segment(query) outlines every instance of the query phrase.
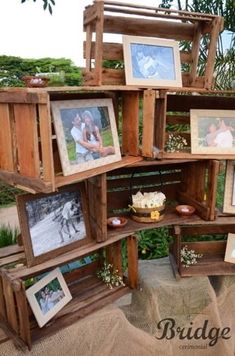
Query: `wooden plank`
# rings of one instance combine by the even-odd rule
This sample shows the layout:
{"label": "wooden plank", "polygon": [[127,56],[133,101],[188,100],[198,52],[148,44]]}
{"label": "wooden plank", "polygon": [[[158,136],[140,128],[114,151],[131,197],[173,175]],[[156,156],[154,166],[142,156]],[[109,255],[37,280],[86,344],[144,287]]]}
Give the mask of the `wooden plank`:
{"label": "wooden plank", "polygon": [[47,103],[47,93],[42,89],[36,90],[38,89],[31,89],[35,92],[29,92],[29,90],[25,88],[11,88],[7,91],[5,87],[4,89],[0,91],[0,103],[15,103],[15,104],[19,103],[26,104],[26,103],[31,104],[41,103],[43,104]]}
{"label": "wooden plank", "polygon": [[[106,15],[104,17],[104,33],[116,33],[129,35],[140,36],[160,37],[160,38],[180,40],[188,40],[192,41],[194,33],[194,25],[187,23],[180,23],[172,21],[172,22],[161,20],[155,20],[143,19],[139,18],[136,22],[136,18]],[[128,27],[126,25],[128,21]],[[95,30],[92,28],[93,32]]]}
{"label": "wooden plank", "polygon": [[210,168],[208,174],[208,190],[206,200],[208,205],[210,209],[209,220],[214,220],[216,217],[215,211],[216,205],[217,187],[217,183],[220,166],[220,162],[215,160],[209,162]]}
{"label": "wooden plank", "polygon": [[128,262],[128,283],[131,289],[132,288],[137,288],[138,286],[138,257],[137,240],[136,236],[132,235],[127,238],[127,242]]}
{"label": "wooden plank", "polygon": [[143,123],[142,144],[142,155],[145,157],[153,157],[154,151],[153,153],[154,147],[154,140],[155,118],[155,91],[150,89],[146,90],[144,90],[143,97]]}
{"label": "wooden plank", "polygon": [[118,271],[119,276],[123,277],[122,262],[122,250],[121,241],[118,241],[112,245],[113,251],[113,269]]}
{"label": "wooden plank", "polygon": [[117,168],[126,166],[136,162],[139,162],[143,160],[143,158],[139,156],[139,157],[130,156],[126,156],[121,158],[123,159],[120,161],[105,165],[106,166],[99,167],[85,171],[85,172],[78,173],[65,177],[61,175],[56,176],[55,179],[56,186],[57,188],[62,186],[86,179],[109,171],[117,169]]}
{"label": "wooden plank", "polygon": [[16,130],[16,138],[18,154],[18,162],[20,174],[26,176],[35,178],[39,178],[40,174],[40,165],[38,145],[37,120],[36,111],[36,105],[19,104],[15,104],[14,107],[15,124]]}
{"label": "wooden plank", "polygon": [[0,258],[2,258],[15,254],[17,254],[23,251],[23,247],[22,246],[18,246],[16,243],[15,245],[11,245],[4,247],[0,248]]}
{"label": "wooden plank", "polygon": [[129,92],[124,95],[123,94],[122,117],[122,153],[137,156],[139,155],[139,92]]}
{"label": "wooden plank", "polygon": [[167,111],[189,112],[191,108],[196,109],[211,109],[218,110],[216,109],[231,110],[235,110],[234,91],[232,96],[217,95],[217,91],[214,91],[213,95],[184,95],[182,101],[182,95],[177,95],[179,94],[173,95],[171,94],[167,95]]}
{"label": "wooden plank", "polygon": [[9,256],[8,257],[0,258],[0,267],[10,264],[20,262],[18,263],[22,262],[23,259],[25,263],[25,253],[23,252]]}
{"label": "wooden plank", "polygon": [[3,284],[1,274],[0,275],[0,319],[6,320],[7,319],[6,308],[4,294],[3,288]]}
{"label": "wooden plank", "polygon": [[195,28],[194,37],[192,43],[192,61],[190,73],[190,86],[195,86],[196,82],[197,73],[199,54],[200,47],[201,31],[201,25],[199,22],[195,24]]}
{"label": "wooden plank", "polygon": [[14,161],[14,154],[13,141],[12,126],[11,117],[10,119],[9,105],[6,103],[1,103],[0,106],[0,128],[1,126],[0,135],[0,169],[1,169],[9,171],[14,171],[16,165]]}
{"label": "wooden plank", "polygon": [[7,276],[5,271],[2,270],[1,274],[2,276],[2,282],[4,298],[6,302],[6,310],[7,320],[11,328],[17,333],[18,331],[18,326],[17,315],[15,306],[15,302],[14,293],[11,286],[10,281]]}
{"label": "wooden plank", "polygon": [[213,81],[214,67],[216,54],[217,44],[219,34],[222,29],[223,19],[219,17],[214,19],[213,18],[213,23],[211,32],[210,37],[209,47],[208,49],[207,60],[205,70],[205,88],[209,89],[214,85]]}
{"label": "wooden plank", "polygon": [[[76,304],[76,311],[74,312],[69,310],[68,307],[73,306],[73,300],[66,306],[56,315],[54,324],[51,322],[49,328],[45,328],[32,330],[32,338],[34,342],[38,340],[54,333],[64,327],[68,326],[82,318],[97,310],[98,310],[117,299],[126,294],[131,290],[127,287],[116,287],[115,289],[111,290],[107,288],[107,293],[101,293],[92,298],[93,297],[89,298],[86,302],[79,303],[79,301],[75,300]],[[66,307],[67,309],[67,316],[59,318],[60,312],[64,312]]]}
{"label": "wooden plank", "polygon": [[106,190],[107,192],[106,183],[107,185],[106,178],[106,174],[101,174],[89,180],[88,185],[89,183],[89,201],[93,201],[89,208],[90,214],[92,221],[92,232],[97,242],[101,242],[107,240],[107,210],[106,212],[107,204],[107,199]]}
{"label": "wooden plank", "polygon": [[22,176],[18,173],[13,173],[5,171],[0,171],[0,179],[1,179],[9,184],[10,184],[19,188],[27,191],[31,193],[41,192],[46,193],[48,193],[53,192],[53,188],[51,183],[47,182],[43,182],[42,180],[38,178],[26,177]]}
{"label": "wooden plank", "polygon": [[230,218],[230,224],[223,224],[223,222],[219,222],[218,224],[214,224],[216,223],[218,219],[214,222],[211,222],[211,224],[207,224],[203,225],[202,224],[191,226],[181,226],[181,234],[184,235],[197,235],[222,234],[235,233],[235,224],[233,224],[231,220],[235,221],[234,220],[234,218]]}
{"label": "wooden plank", "polygon": [[41,103],[38,107],[39,116],[40,138],[40,143],[42,158],[42,162],[43,170],[42,177],[43,181],[51,183],[53,192],[55,190],[54,173],[53,157],[52,142],[52,135],[51,120],[49,107],[49,103],[46,104],[48,105],[43,105]]}
{"label": "wooden plank", "polygon": [[87,26],[86,27],[86,43],[85,54],[84,58],[86,59],[86,72],[89,72],[91,69],[91,59],[95,57],[95,49],[94,52],[94,57],[92,57],[92,35],[91,26],[89,25]]}
{"label": "wooden plank", "polygon": [[190,118],[189,114],[182,115],[182,114],[177,115],[173,115],[169,114],[171,115],[166,115],[166,124],[170,124],[174,125],[183,124],[183,125],[188,124],[189,126],[190,122]]}
{"label": "wooden plank", "polygon": [[103,52],[102,54],[103,48],[102,50],[103,37],[104,15],[103,6],[104,6],[103,2],[98,1],[100,2],[96,2],[95,6],[96,6],[97,17],[95,25],[96,38],[95,55],[95,81],[97,85],[101,85],[102,83],[102,62]]}
{"label": "wooden plank", "polygon": [[[103,42],[103,60],[122,60],[124,59],[123,54],[123,44],[121,43]],[[84,58],[88,59],[89,58],[90,60],[95,58],[95,45],[96,43],[94,41],[90,43],[89,37],[87,35],[86,43],[84,40],[83,45],[83,50]],[[184,51],[180,51],[180,59],[181,63],[191,63],[192,61],[192,54],[189,52]],[[89,67],[89,71],[92,68],[86,64],[86,71]],[[88,32],[88,28],[86,28],[87,33]]]}
{"label": "wooden plank", "polygon": [[25,353],[27,348],[25,344],[20,338],[17,333],[13,330],[9,323],[5,320],[2,320],[0,317],[0,327],[5,333],[8,339],[9,337],[18,351],[19,350]]}
{"label": "wooden plank", "polygon": [[30,351],[31,347],[31,337],[30,332],[29,317],[28,308],[25,291],[24,283],[20,280],[19,279],[20,286],[21,284],[21,288],[20,290],[15,292],[16,301],[19,320],[19,335],[22,340],[26,343]]}
{"label": "wooden plank", "polygon": [[164,91],[161,91],[162,98],[158,98],[156,99],[155,116],[156,120],[155,127],[155,131],[154,144],[160,151],[164,150],[165,144],[165,136],[164,134],[166,130],[166,106],[167,102],[166,98]]}

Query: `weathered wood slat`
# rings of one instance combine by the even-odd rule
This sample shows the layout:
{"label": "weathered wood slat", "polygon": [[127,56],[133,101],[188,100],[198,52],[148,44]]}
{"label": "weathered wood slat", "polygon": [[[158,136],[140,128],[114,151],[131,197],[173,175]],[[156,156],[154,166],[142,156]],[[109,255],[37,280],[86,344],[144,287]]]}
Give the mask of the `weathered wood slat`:
{"label": "weathered wood slat", "polygon": [[18,104],[16,103],[27,104],[35,104],[40,103],[44,104],[47,103],[47,93],[43,91],[45,90],[43,89],[39,90],[35,89],[33,91],[35,92],[29,92],[29,90],[25,88],[10,88],[6,91],[4,87],[4,91],[0,91],[0,103],[13,103]]}
{"label": "weathered wood slat", "polygon": [[12,255],[17,254],[23,251],[23,247],[21,246],[19,246],[15,244],[16,245],[11,245],[4,247],[0,248],[0,258],[2,258],[7,257]]}
{"label": "weathered wood slat", "polygon": [[3,292],[5,301],[7,301],[6,304],[6,309],[7,321],[12,329],[17,333],[18,331],[18,327],[17,314],[15,306],[15,300],[13,290],[10,281],[7,276],[4,270],[1,272],[2,280]]}
{"label": "weathered wood slat", "polygon": [[10,118],[9,104],[7,103],[1,103],[0,106],[0,128],[1,126],[0,135],[0,168],[4,170],[12,171],[13,172],[16,168],[16,163],[14,159],[13,138],[12,125],[11,116]]}
{"label": "weathered wood slat", "polygon": [[152,157],[153,155],[154,143],[154,130],[155,126],[154,121],[155,115],[154,117],[155,111],[155,93],[154,91],[149,89],[150,90],[145,90],[143,96],[143,123],[142,144],[142,155],[145,157]]}
{"label": "weathered wood slat", "polygon": [[39,178],[40,174],[40,165],[38,143],[37,120],[36,109],[36,105],[19,104],[15,104],[14,107],[15,124],[16,130],[16,137],[18,157],[18,162],[20,174],[27,177]]}
{"label": "weathered wood slat", "polygon": [[39,178],[25,177],[18,173],[13,173],[6,171],[0,171],[0,179],[4,180],[5,181],[14,186],[32,193],[41,192],[48,193],[53,191],[52,184],[51,182],[44,182]]}
{"label": "weathered wood slat", "polygon": [[44,182],[50,182],[52,185],[52,189],[54,190],[55,189],[54,182],[54,167],[53,163],[52,142],[52,132],[50,116],[49,103],[46,104],[48,105],[39,105],[38,109],[39,113],[40,140],[40,144],[42,157],[43,176],[42,177]]}
{"label": "weathered wood slat", "polygon": [[128,259],[128,283],[131,289],[132,288],[137,288],[138,286],[138,255],[137,240],[136,236],[132,235],[127,238]]}
{"label": "weathered wood slat", "polygon": [[135,92],[129,92],[123,96],[122,119],[122,153],[131,155],[135,156],[139,156],[139,94]]}
{"label": "weathered wood slat", "polygon": [[29,349],[31,349],[31,338],[30,331],[29,318],[28,307],[26,298],[25,293],[24,283],[20,280],[19,279],[20,286],[21,284],[21,288],[20,290],[15,292],[15,296],[16,300],[18,314],[19,320],[19,335],[22,340],[28,345]]}
{"label": "weathered wood slat", "polygon": [[[103,60],[122,60],[124,59],[123,54],[123,44],[119,43],[103,42]],[[95,58],[95,48],[96,42],[91,42],[90,36],[84,43],[83,41],[83,48],[84,58],[88,59],[89,57],[89,60]],[[192,56],[191,52],[181,51],[180,52],[180,57],[181,63],[191,63],[192,61]],[[90,70],[89,65],[86,65],[86,70]],[[89,32],[87,28],[87,37]]]}
{"label": "weathered wood slat", "polygon": [[75,181],[79,181],[98,175],[103,173],[109,171],[122,167],[129,165],[136,162],[142,161],[143,159],[142,157],[124,156],[121,161],[116,162],[114,163],[108,164],[102,167],[98,167],[87,171],[75,174],[65,177],[61,175],[55,177],[56,188],[57,187],[61,187],[61,186],[73,183]]}

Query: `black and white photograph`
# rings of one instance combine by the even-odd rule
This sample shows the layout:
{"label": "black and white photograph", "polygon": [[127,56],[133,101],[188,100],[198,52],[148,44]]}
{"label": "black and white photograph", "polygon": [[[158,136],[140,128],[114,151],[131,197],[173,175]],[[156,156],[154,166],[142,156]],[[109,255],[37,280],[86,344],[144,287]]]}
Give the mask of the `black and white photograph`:
{"label": "black and white photograph", "polygon": [[26,252],[26,259],[34,261],[44,259],[50,252],[54,256],[74,247],[79,246],[86,242],[89,233],[88,224],[88,219],[83,215],[87,215],[86,210],[85,201],[83,197],[83,185],[79,184],[77,189],[70,189],[51,194],[23,195],[18,197],[17,202],[21,226],[21,230],[24,231],[23,240]]}
{"label": "black and white photograph", "polygon": [[123,45],[125,69],[126,84],[134,85],[155,86],[167,86],[182,87],[181,68],[178,43],[176,41],[154,38],[149,38],[134,36],[123,36]]}
{"label": "black and white photograph", "polygon": [[44,326],[52,317],[68,303],[72,298],[71,294],[68,288],[61,272],[59,268],[56,269],[49,273],[48,274],[26,290],[26,295],[32,310],[38,323],[40,327]]}

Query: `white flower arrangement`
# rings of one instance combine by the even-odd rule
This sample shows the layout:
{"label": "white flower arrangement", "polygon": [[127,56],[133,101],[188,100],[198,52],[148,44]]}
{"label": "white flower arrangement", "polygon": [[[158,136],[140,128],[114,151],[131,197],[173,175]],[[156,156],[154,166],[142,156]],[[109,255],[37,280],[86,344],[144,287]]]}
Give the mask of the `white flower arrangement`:
{"label": "white flower arrangement", "polygon": [[166,196],[161,192],[150,192],[142,194],[139,190],[137,193],[138,194],[132,195],[132,200],[133,208],[155,208],[163,206],[166,200]]}
{"label": "white flower arrangement", "polygon": [[105,262],[104,263],[103,268],[99,271],[97,273],[98,278],[99,278],[110,288],[108,289],[113,289],[113,287],[117,287],[121,285],[121,286],[125,286],[125,285],[122,278],[118,273],[118,270],[114,270],[112,265]]}
{"label": "white flower arrangement", "polygon": [[168,137],[168,139],[165,145],[165,150],[168,152],[178,152],[182,150],[187,147],[187,142],[185,138],[178,134],[177,135],[175,134],[170,133]]}
{"label": "white flower arrangement", "polygon": [[181,262],[184,268],[185,267],[189,267],[191,265],[197,264],[197,259],[203,257],[203,254],[194,253],[196,252],[193,250],[189,250],[186,244],[181,250]]}

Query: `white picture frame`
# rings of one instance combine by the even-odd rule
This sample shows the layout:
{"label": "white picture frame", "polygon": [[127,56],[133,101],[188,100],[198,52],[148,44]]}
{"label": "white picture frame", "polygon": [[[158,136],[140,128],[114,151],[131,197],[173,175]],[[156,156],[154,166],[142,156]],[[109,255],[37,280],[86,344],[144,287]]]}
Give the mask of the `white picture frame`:
{"label": "white picture frame", "polygon": [[147,37],[131,36],[123,35],[123,49],[125,69],[126,85],[135,85],[143,87],[182,87],[182,81],[181,66],[178,41]]}
{"label": "white picture frame", "polygon": [[[121,155],[113,105],[112,99],[108,98],[97,98],[93,99],[68,100],[60,101],[52,101],[51,105],[59,153],[63,174],[65,176],[86,171],[95,168],[107,165],[121,160]],[[88,132],[86,124],[88,118],[92,123],[93,130],[88,139],[84,132]],[[79,128],[74,126],[81,119],[81,124]],[[90,148],[87,147],[89,144]]]}
{"label": "white picture frame", "polygon": [[[44,277],[26,290],[26,296],[36,319],[40,328],[42,327],[60,311],[72,298],[72,296],[70,292],[62,274],[59,268],[57,268],[50,272]],[[57,290],[54,289],[58,286]]]}

